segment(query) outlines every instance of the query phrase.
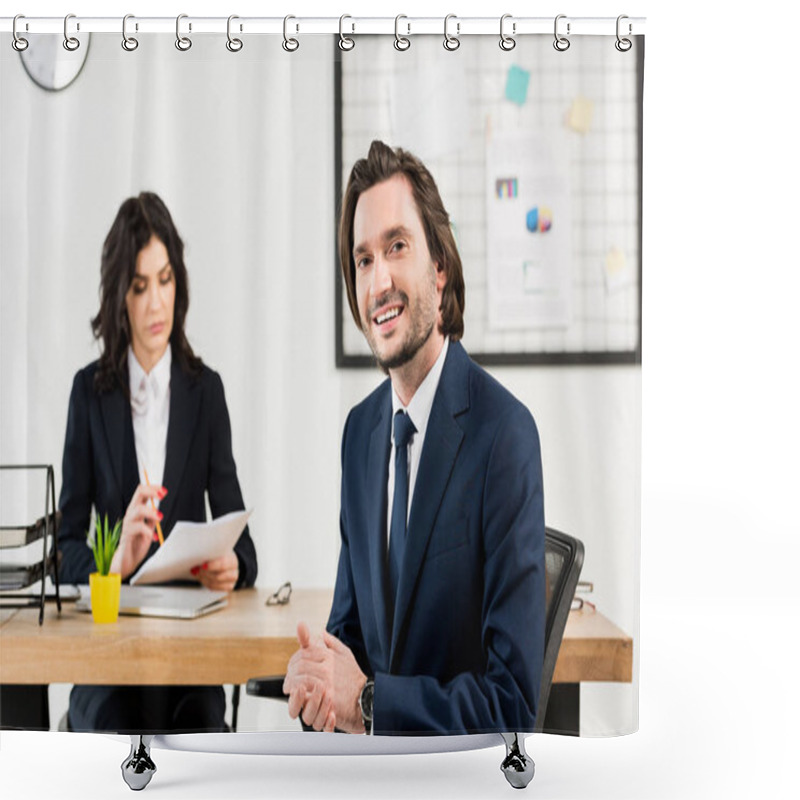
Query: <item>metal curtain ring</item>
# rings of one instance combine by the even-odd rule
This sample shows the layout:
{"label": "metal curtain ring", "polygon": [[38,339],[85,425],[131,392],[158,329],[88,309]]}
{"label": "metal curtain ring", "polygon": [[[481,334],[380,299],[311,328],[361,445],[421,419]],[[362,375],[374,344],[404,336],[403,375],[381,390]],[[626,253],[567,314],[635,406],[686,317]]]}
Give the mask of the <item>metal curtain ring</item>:
{"label": "metal curtain ring", "polygon": [[12,46],[17,52],[21,52],[27,49],[29,43],[27,39],[20,37],[17,31],[17,23],[19,19],[25,19],[24,15],[18,14],[13,18],[12,33],[13,36],[12,41]]}
{"label": "metal curtain ring", "polygon": [[[399,35],[399,21],[402,19],[407,19],[407,15],[398,15],[395,19],[395,37],[394,46],[397,51],[405,51],[409,49],[411,45],[410,39]],[[407,24],[408,30],[407,32],[410,34],[410,24]]]}
{"label": "metal curtain ring", "polygon": [[460,40],[458,36],[460,32],[460,23],[456,22],[456,35],[454,36],[450,35],[448,31],[448,23],[450,19],[457,19],[456,14],[449,14],[445,17],[444,26],[444,34],[443,47],[450,52],[457,50],[460,46]]}
{"label": "metal curtain ring", "polygon": [[[175,45],[177,49],[184,52],[190,49],[192,45],[192,40],[188,37],[182,36],[180,32],[180,23],[182,19],[188,18],[188,14],[179,14],[176,20],[176,38]],[[191,32],[191,23],[188,28]]]}
{"label": "metal curtain ring", "polygon": [[[504,31],[504,24],[506,19],[512,18],[512,14],[503,14],[500,20],[500,36],[499,47],[506,52],[513,50],[516,45],[516,40],[511,36],[506,35]],[[514,21],[512,22],[512,33],[516,33]]]}
{"label": "metal curtain ring", "polygon": [[282,44],[283,49],[288,52],[295,52],[299,47],[299,41],[295,38],[288,37],[287,32],[287,27],[288,21],[296,19],[293,15],[288,15],[284,18],[283,29],[283,36],[284,40]]}
{"label": "metal curtain ring", "polygon": [[[620,24],[623,19],[630,19],[625,15],[621,15],[617,18],[616,25],[616,37],[615,48],[620,52],[626,52],[630,50],[632,46],[632,41],[627,38],[621,38],[620,33]],[[629,21],[628,26],[628,34],[631,35],[632,31],[632,27]]]}
{"label": "metal curtain ring", "polygon": [[[566,19],[566,15],[560,14],[555,17],[554,28],[554,41],[553,45],[556,50],[560,52],[563,52],[569,49],[571,43],[568,38],[559,35],[558,28],[559,20]],[[570,23],[567,21],[567,35],[570,35]]]}
{"label": "metal curtain ring", "polygon": [[127,35],[127,21],[134,18],[133,14],[128,14],[123,17],[122,28],[122,40],[121,45],[124,50],[131,52],[137,49],[139,44],[138,40],[135,38]]}
{"label": "metal curtain ring", "polygon": [[242,40],[231,36],[231,22],[235,19],[239,19],[238,15],[232,15],[228,17],[227,24],[227,37],[226,48],[231,52],[239,52],[243,46]]}
{"label": "metal curtain ring", "polygon": [[77,50],[80,45],[80,41],[76,38],[69,35],[68,30],[68,25],[69,19],[75,18],[76,14],[66,14],[64,21],[64,36],[63,47],[70,52]]}
{"label": "metal curtain ring", "polygon": [[[349,51],[353,49],[355,44],[354,40],[352,38],[344,36],[343,29],[343,23],[345,19],[352,19],[351,15],[345,14],[340,17],[339,24],[339,40],[338,45],[341,51]],[[355,26],[353,22],[351,32],[354,32]]]}

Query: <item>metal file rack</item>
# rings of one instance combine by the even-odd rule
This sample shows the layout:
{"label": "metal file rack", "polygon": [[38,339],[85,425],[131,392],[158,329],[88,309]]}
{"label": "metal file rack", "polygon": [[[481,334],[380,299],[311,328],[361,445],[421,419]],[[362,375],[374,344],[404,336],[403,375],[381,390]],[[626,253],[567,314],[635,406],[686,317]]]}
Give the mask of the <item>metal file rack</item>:
{"label": "metal file rack", "polygon": [[[33,471],[44,471],[46,475],[44,516],[28,526],[16,526],[0,525],[0,600],[3,608],[39,607],[39,625],[43,623],[46,595],[45,578],[52,571],[57,607],[60,614],[61,604],[59,579],[57,565],[59,515],[56,510],[53,465],[0,465],[0,471],[22,470]],[[42,541],[42,558],[33,563],[6,568],[2,563],[2,553],[28,546],[38,540]],[[23,590],[37,582],[41,580],[41,589],[38,596],[21,594]],[[48,553],[48,544],[52,536],[52,547]]]}

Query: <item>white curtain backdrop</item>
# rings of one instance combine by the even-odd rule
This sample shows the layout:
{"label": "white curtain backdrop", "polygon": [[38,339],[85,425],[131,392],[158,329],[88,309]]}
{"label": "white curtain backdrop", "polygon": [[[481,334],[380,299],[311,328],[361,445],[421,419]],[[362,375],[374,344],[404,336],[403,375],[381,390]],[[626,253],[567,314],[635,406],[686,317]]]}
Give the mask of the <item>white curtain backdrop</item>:
{"label": "white curtain backdrop", "polygon": [[[334,280],[335,258],[333,38],[305,37],[297,54],[286,54],[273,37],[249,37],[241,54],[227,53],[223,37],[196,37],[190,52],[177,52],[172,34],[142,36],[137,52],[123,52],[119,36],[93,35],[87,64],[72,86],[50,94],[32,84],[11,46],[0,47],[0,212],[0,463],[53,463],[59,492],[68,399],[74,373],[99,354],[88,323],[97,310],[101,246],[122,200],[147,189],[163,197],[185,242],[191,295],[186,332],[195,352],[222,375],[233,428],[233,448],[246,504],[255,509],[250,525],[259,560],[259,585],[273,588],[288,579],[297,587],[333,585],[337,559],[341,429],[348,410],[384,377],[376,370],[336,370],[334,363]],[[587,547],[583,577],[595,583],[594,603],[634,639],[638,661],[638,619],[641,369],[621,367],[505,367],[490,371],[532,409],[543,441],[546,523],[580,537]],[[608,734],[637,729],[637,679],[633,684],[582,688],[584,734]],[[13,499],[3,494],[5,513]]]}
{"label": "white curtain backdrop", "polygon": [[300,584],[332,585],[337,548],[337,488],[340,381],[333,366],[333,173],[331,48],[328,39],[305,42],[301,58],[293,58],[263,36],[253,39],[241,54],[228,54],[220,40],[197,39],[189,52],[178,53],[169,35],[143,37],[136,53],[123,52],[116,37],[94,35],[85,68],[73,85],[58,93],[43,92],[28,79],[16,54],[4,52],[2,99],[15,113],[3,115],[2,276],[2,462],[54,462],[59,477],[69,391],[74,371],[98,356],[88,322],[97,310],[101,245],[122,200],[148,188],[163,197],[185,242],[191,294],[186,331],[195,351],[223,377],[233,428],[233,446],[246,503],[256,508],[251,525],[260,560],[260,584],[269,586],[290,578]]}

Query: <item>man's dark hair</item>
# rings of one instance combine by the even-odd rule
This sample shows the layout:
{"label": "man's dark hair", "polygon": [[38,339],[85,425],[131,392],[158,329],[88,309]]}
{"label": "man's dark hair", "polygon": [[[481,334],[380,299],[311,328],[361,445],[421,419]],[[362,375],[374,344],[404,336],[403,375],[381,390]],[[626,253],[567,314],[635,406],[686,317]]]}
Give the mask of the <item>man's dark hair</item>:
{"label": "man's dark hair", "polygon": [[128,393],[127,353],[131,338],[130,326],[127,313],[126,296],[135,276],[137,256],[154,235],[165,245],[175,282],[175,300],[170,340],[174,359],[188,374],[199,374],[203,363],[193,352],[185,335],[184,326],[189,304],[188,277],[183,258],[183,244],[166,206],[156,193],[142,192],[136,197],[129,198],[122,203],[104,243],[101,262],[100,309],[91,322],[94,337],[102,341],[102,350],[95,378],[95,390],[99,392],[111,391],[118,386]]}
{"label": "man's dark hair", "polygon": [[358,307],[355,285],[355,271],[353,229],[356,206],[361,193],[397,174],[402,174],[408,179],[425,234],[428,248],[432,258],[445,273],[447,279],[442,295],[440,332],[456,342],[464,334],[463,314],[465,302],[465,289],[461,261],[453,234],[448,213],[444,207],[434,179],[423,163],[412,154],[400,148],[394,149],[378,140],[372,142],[367,157],[356,161],[351,171],[342,202],[339,231],[339,258],[351,312],[359,329],[363,329]]}

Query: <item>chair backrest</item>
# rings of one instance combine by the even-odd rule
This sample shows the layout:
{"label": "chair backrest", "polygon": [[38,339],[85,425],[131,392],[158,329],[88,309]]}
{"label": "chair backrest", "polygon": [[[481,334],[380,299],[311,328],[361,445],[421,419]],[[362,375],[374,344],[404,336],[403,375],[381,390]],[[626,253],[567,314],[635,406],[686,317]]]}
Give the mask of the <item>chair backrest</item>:
{"label": "chair backrest", "polygon": [[545,646],[539,702],[535,730],[541,731],[543,727],[554,671],[572,601],[583,564],[584,554],[584,546],[580,540],[551,528],[545,528],[545,563],[546,607]]}

